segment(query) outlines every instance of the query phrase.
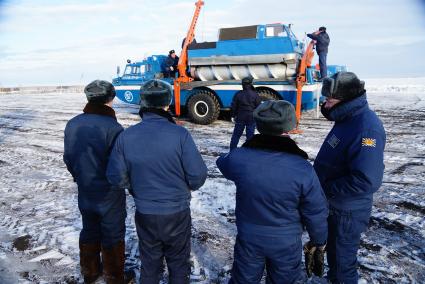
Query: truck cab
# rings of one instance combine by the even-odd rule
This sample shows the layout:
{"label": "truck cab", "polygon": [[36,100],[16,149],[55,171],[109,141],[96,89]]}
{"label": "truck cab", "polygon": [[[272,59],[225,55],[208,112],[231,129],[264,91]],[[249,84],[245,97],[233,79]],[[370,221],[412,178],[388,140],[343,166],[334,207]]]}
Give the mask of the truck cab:
{"label": "truck cab", "polygon": [[170,78],[163,78],[164,67],[164,63],[167,56],[163,55],[153,55],[137,62],[132,62],[128,59],[122,76],[118,70],[117,76],[112,82],[115,88],[118,98],[122,101],[133,104],[139,104],[140,100],[140,96],[139,92],[140,88],[143,83],[152,79],[161,79],[166,81],[171,84],[173,80]]}

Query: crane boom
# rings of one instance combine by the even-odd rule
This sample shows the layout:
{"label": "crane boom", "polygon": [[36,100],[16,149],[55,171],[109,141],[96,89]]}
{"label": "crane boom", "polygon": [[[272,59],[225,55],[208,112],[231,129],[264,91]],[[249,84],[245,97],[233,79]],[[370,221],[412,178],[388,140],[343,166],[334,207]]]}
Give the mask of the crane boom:
{"label": "crane boom", "polygon": [[180,97],[181,83],[185,83],[193,81],[193,78],[189,77],[186,73],[187,69],[187,63],[188,59],[187,52],[188,47],[192,42],[194,40],[195,32],[197,21],[199,17],[201,9],[205,1],[199,0],[195,4],[196,8],[189,28],[185,39],[179,60],[177,70],[178,68],[179,77],[174,80],[174,94],[175,112],[178,117],[180,114]]}

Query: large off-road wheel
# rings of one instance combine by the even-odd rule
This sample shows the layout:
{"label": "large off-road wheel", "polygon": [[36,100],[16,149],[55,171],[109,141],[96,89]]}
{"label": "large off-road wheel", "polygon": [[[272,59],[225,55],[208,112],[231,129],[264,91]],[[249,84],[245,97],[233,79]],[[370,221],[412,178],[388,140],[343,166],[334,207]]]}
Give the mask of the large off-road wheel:
{"label": "large off-road wheel", "polygon": [[273,100],[278,100],[279,98],[275,93],[270,90],[266,89],[261,89],[257,91],[257,92],[260,97],[262,101]]}
{"label": "large off-road wheel", "polygon": [[211,123],[215,121],[218,117],[220,112],[220,105],[217,99],[214,94],[209,91],[205,90],[196,90],[194,94],[190,98],[187,105],[187,109],[189,117],[192,121],[198,124],[206,125]]}

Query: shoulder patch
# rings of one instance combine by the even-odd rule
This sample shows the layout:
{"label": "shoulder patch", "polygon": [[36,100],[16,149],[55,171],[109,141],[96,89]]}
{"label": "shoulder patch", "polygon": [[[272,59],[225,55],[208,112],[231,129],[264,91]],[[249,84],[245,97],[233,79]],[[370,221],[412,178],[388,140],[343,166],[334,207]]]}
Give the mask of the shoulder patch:
{"label": "shoulder patch", "polygon": [[369,147],[376,147],[376,139],[370,138],[362,138],[362,146]]}
{"label": "shoulder patch", "polygon": [[333,148],[337,148],[335,147],[339,144],[340,140],[341,139],[337,138],[334,134],[328,139],[327,143]]}

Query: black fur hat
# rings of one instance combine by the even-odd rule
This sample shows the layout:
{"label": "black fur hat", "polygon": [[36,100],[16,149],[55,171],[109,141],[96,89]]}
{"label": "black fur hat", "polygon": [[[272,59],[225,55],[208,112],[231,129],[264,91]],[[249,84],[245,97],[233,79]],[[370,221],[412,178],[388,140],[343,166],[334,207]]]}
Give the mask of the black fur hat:
{"label": "black fur hat", "polygon": [[279,136],[292,130],[296,127],[296,118],[294,106],[290,103],[286,101],[282,100],[273,101],[272,100],[261,103],[255,110],[253,114],[256,124],[258,131],[262,134],[277,136]]}
{"label": "black fur hat", "polygon": [[88,101],[89,102],[103,104],[107,103],[113,100],[116,94],[114,86],[109,82],[108,81],[100,80],[95,80],[87,85],[84,89],[84,92]]}
{"label": "black fur hat", "polygon": [[360,80],[353,72],[338,72],[330,77],[323,79],[322,90],[321,92],[323,96],[341,100],[341,101],[345,101],[353,99],[362,95],[366,92],[364,88],[365,82]]}
{"label": "black fur hat", "polygon": [[154,80],[150,80],[141,86],[140,90],[141,106],[143,108],[162,108],[171,105],[172,94],[173,92],[172,87],[169,83],[156,79],[152,79]]}

